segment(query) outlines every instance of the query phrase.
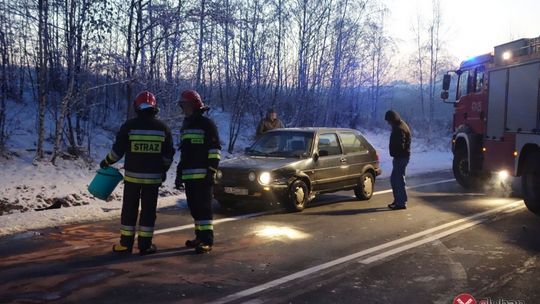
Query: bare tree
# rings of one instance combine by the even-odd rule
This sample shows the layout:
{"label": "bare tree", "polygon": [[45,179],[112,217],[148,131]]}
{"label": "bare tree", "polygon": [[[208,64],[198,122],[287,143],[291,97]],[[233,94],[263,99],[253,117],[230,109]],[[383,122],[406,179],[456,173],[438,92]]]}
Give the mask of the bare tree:
{"label": "bare tree", "polygon": [[44,157],[45,124],[45,114],[47,103],[47,92],[48,83],[47,79],[49,52],[48,48],[49,42],[48,27],[49,4],[48,0],[38,0],[38,49],[37,60],[38,64],[37,68],[38,80],[38,126],[37,131],[38,137],[37,144],[36,159],[41,161]]}

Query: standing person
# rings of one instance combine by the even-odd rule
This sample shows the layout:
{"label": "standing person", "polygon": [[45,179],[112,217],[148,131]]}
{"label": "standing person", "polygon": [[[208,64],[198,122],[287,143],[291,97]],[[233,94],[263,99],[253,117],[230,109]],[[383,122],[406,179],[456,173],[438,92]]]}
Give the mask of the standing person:
{"label": "standing person", "polygon": [[113,246],[113,253],[131,253],[134,243],[137,219],[139,214],[139,202],[141,206],[138,235],[138,248],[141,255],[156,253],[157,248],[152,242],[156,215],[156,211],[159,187],[166,179],[166,173],[170,167],[175,153],[170,129],[165,123],[157,119],[158,108],[155,96],[147,90],[137,95],[134,104],[137,117],[126,122],[122,125],[117,135],[116,140],[110,152],[100,164],[100,168],[106,168],[120,160],[125,154],[125,162],[124,191],[121,218],[120,243]]}
{"label": "standing person", "polygon": [[401,118],[397,112],[390,110],[385,115],[385,120],[388,122],[392,129],[389,147],[391,157],[393,157],[393,167],[391,175],[391,184],[394,197],[393,203],[389,204],[388,207],[393,210],[407,209],[406,208],[408,198],[405,186],[405,180],[406,168],[409,162],[411,150],[411,132],[409,127]]}
{"label": "standing person", "polygon": [[175,185],[179,190],[185,183],[185,188],[188,205],[195,223],[195,239],[186,241],[186,246],[192,248],[198,253],[207,253],[211,251],[214,243],[212,202],[213,196],[212,190],[220,159],[221,147],[217,128],[213,121],[203,115],[209,108],[205,106],[199,94],[193,90],[186,90],[181,95],[179,104],[185,114],[185,118],[181,130],[181,157],[178,165]]}
{"label": "standing person", "polygon": [[284,126],[282,122],[277,118],[277,114],[275,110],[271,108],[272,109],[268,109],[266,117],[260,121],[256,131],[256,135],[257,139],[259,137],[266,132],[275,129],[284,128]]}

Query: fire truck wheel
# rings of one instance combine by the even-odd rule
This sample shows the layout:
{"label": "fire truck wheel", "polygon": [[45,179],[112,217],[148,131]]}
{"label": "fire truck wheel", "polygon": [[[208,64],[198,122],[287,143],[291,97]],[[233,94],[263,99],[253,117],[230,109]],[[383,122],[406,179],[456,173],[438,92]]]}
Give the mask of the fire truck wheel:
{"label": "fire truck wheel", "polygon": [[480,187],[482,183],[482,179],[480,174],[475,172],[471,172],[469,168],[469,163],[468,156],[466,151],[456,151],[454,155],[453,162],[453,172],[457,182],[463,187],[467,189],[475,189]]}
{"label": "fire truck wheel", "polygon": [[535,214],[540,215],[540,151],[538,150],[527,156],[524,163],[524,170],[522,178],[522,189],[525,203],[528,209]]}

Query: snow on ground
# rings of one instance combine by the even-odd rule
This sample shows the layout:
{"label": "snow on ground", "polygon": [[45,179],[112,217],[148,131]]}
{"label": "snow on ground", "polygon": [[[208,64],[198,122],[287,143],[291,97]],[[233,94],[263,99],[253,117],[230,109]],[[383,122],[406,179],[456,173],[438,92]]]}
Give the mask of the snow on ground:
{"label": "snow on ground", "polygon": [[[452,156],[450,143],[446,144],[444,140],[440,143],[434,144],[428,144],[426,139],[420,138],[416,138],[413,134],[411,157],[410,162],[407,168],[407,175],[416,175],[429,172],[444,170],[450,170],[452,165]],[[368,140],[376,149],[379,155],[381,166],[383,171],[380,178],[386,178],[390,176],[392,168],[392,159],[389,154],[388,147],[390,134],[390,130],[379,129],[377,130],[364,130],[360,130]]]}
{"label": "snow on ground", "polygon": [[[59,159],[56,166],[46,162],[34,162],[35,148],[34,119],[26,120],[22,118],[33,117],[32,105],[20,105],[16,115],[10,118],[12,127],[8,148],[10,152],[7,156],[0,156],[0,236],[31,230],[81,222],[118,218],[121,210],[122,184],[115,190],[109,201],[105,202],[93,197],[88,193],[87,188],[98,168],[98,164],[111,147],[115,133],[99,129],[94,130],[92,157],[93,161],[89,163],[82,160],[73,160]],[[436,148],[427,144],[425,140],[415,139],[413,143],[413,152],[407,174],[411,175],[451,168],[451,154],[448,146],[440,145]],[[233,153],[227,153],[230,114],[214,110],[210,115],[218,125],[223,149],[223,159],[231,158],[243,153],[244,148],[249,146],[254,138],[255,126],[243,125]],[[186,208],[184,194],[174,189],[175,168],[180,154],[176,153],[174,162],[167,179],[160,191],[159,208],[179,207]],[[361,130],[378,151],[383,171],[382,178],[389,177],[391,170],[391,159],[387,152],[389,130]],[[55,204],[61,208],[34,212],[34,209],[47,207]],[[51,141],[47,141],[45,149],[50,151],[52,147]],[[48,125],[48,133],[55,129]],[[123,163],[114,165],[122,169]],[[173,130],[177,135],[179,130]],[[179,137],[175,136],[175,142]],[[120,126],[121,121],[116,125]]]}

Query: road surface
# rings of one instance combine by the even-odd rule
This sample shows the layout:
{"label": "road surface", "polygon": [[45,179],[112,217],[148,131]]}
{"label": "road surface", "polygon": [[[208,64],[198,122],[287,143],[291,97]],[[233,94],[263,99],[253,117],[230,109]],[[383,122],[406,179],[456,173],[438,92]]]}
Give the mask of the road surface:
{"label": "road surface", "polygon": [[540,303],[539,278],[540,220],[526,210],[520,198],[502,196],[497,191],[488,193],[468,192],[457,185],[448,171],[435,173],[409,178],[409,206],[408,210],[390,211],[386,208],[392,197],[387,180],[378,180],[376,195],[369,201],[356,201],[351,192],[323,195],[302,213],[286,213],[275,207],[247,206],[238,210],[223,210],[216,206],[216,244],[211,254],[197,255],[183,246],[185,240],[192,237],[192,220],[187,209],[161,210],[158,215],[155,242],[159,249],[157,255],[118,257],[110,253],[112,245],[116,240],[119,226],[117,221],[105,221],[67,226],[0,238],[0,303],[453,303],[457,296],[464,293],[472,295],[480,304],[483,299],[524,301],[519,303]]}

